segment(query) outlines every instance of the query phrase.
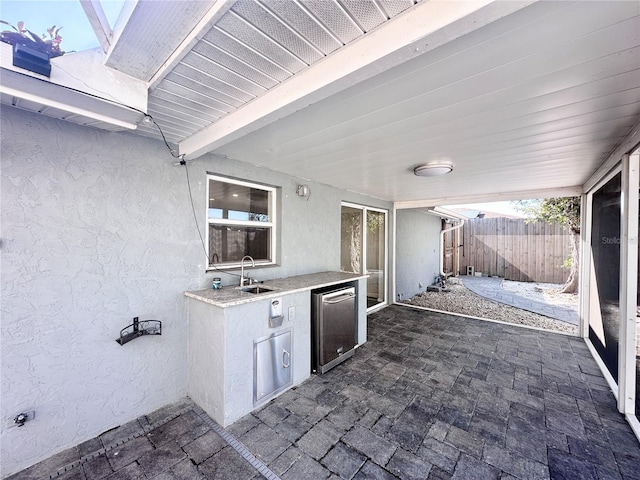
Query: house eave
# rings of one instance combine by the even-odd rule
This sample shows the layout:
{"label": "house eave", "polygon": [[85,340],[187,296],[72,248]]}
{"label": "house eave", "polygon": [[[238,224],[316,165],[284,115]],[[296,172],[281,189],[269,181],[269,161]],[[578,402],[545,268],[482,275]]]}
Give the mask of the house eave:
{"label": "house eave", "polygon": [[2,80],[0,84],[0,93],[2,104],[9,105],[61,119],[84,125],[88,125],[112,131],[134,130],[144,117],[147,107],[147,90],[146,83],[104,66],[100,49],[92,50],[65,55],[51,59],[51,76],[47,77],[13,65],[13,50],[11,45],[0,43],[0,68],[2,72]]}

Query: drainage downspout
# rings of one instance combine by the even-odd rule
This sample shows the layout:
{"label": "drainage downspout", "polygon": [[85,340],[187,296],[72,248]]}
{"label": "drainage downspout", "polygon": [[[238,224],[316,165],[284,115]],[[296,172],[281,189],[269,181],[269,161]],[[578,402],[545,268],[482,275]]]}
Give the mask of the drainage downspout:
{"label": "drainage downspout", "polygon": [[449,228],[445,229],[440,232],[440,257],[439,255],[440,274],[444,280],[445,276],[446,278],[446,274],[444,271],[444,255],[445,251],[444,244],[444,235],[449,232],[459,229],[464,225],[464,219],[459,219],[460,223]]}

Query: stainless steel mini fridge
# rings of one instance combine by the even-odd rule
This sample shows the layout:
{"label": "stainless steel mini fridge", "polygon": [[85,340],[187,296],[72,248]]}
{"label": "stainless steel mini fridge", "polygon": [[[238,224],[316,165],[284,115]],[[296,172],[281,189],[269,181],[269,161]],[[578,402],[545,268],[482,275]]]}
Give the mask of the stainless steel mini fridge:
{"label": "stainless steel mini fridge", "polygon": [[354,286],[324,292],[312,293],[312,371],[318,373],[324,373],[353,355],[356,344],[356,295]]}

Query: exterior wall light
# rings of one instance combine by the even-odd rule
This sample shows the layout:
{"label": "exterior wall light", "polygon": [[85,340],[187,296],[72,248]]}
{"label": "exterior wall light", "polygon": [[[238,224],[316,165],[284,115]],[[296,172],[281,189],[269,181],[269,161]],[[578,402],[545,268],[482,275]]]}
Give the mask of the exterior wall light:
{"label": "exterior wall light", "polygon": [[447,174],[453,171],[453,164],[449,162],[431,162],[421,165],[414,168],[414,174],[417,176],[422,176],[426,177],[439,176]]}
{"label": "exterior wall light", "polygon": [[298,185],[296,191],[297,195],[301,197],[309,197],[310,195],[310,190],[308,186],[306,185]]}

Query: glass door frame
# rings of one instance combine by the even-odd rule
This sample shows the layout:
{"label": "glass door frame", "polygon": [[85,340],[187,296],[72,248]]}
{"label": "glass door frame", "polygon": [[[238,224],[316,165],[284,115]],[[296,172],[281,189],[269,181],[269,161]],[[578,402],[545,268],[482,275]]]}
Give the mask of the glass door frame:
{"label": "glass door frame", "polygon": [[389,215],[389,210],[357,204],[343,201],[340,208],[347,207],[355,209],[362,210],[362,217],[363,221],[362,228],[363,236],[362,243],[362,257],[361,268],[363,271],[359,273],[367,276],[367,236],[366,232],[367,218],[367,213],[370,211],[384,214],[384,285],[383,300],[376,304],[366,308],[366,312],[370,313],[389,305]]}
{"label": "glass door frame", "polygon": [[[636,385],[636,349],[638,266],[638,210],[640,179],[640,150],[636,150],[633,154],[623,154],[621,161],[606,174],[583,195],[583,222],[581,285],[581,334],[616,398],[618,409],[626,418],[636,435],[640,440],[640,423],[638,419],[639,412],[635,410],[635,401],[640,385]],[[593,216],[593,195],[620,172],[622,183],[621,191],[620,234],[620,279],[619,298],[620,312],[619,317],[618,382],[616,382],[589,339],[590,318],[593,312],[591,280],[594,267],[591,257]]]}
{"label": "glass door frame", "polygon": [[[581,335],[584,339],[617,400],[618,396],[618,385],[614,377],[596,349],[589,337],[589,330],[591,323],[592,317],[598,309],[597,315],[601,315],[599,304],[595,302],[597,295],[593,295],[593,289],[598,285],[592,285],[595,273],[595,267],[592,260],[593,205],[593,196],[622,171],[622,165],[618,164],[599,180],[583,197],[582,204],[587,213],[583,218],[583,224],[587,227],[581,229],[583,237],[583,246],[581,254],[582,262],[582,267],[580,272],[582,288],[581,305],[582,315]],[[621,223],[623,218],[621,211]],[[622,289],[622,281],[619,285]]]}
{"label": "glass door frame", "polygon": [[[618,400],[619,410],[628,417],[633,416],[638,427],[636,404],[636,399],[639,387],[636,383],[636,347],[638,270],[638,224],[640,179],[639,175],[640,163],[640,154],[637,149],[632,155],[624,155],[622,160],[621,255],[620,321],[619,368],[618,374],[620,393]],[[635,433],[640,437],[640,431]]]}

